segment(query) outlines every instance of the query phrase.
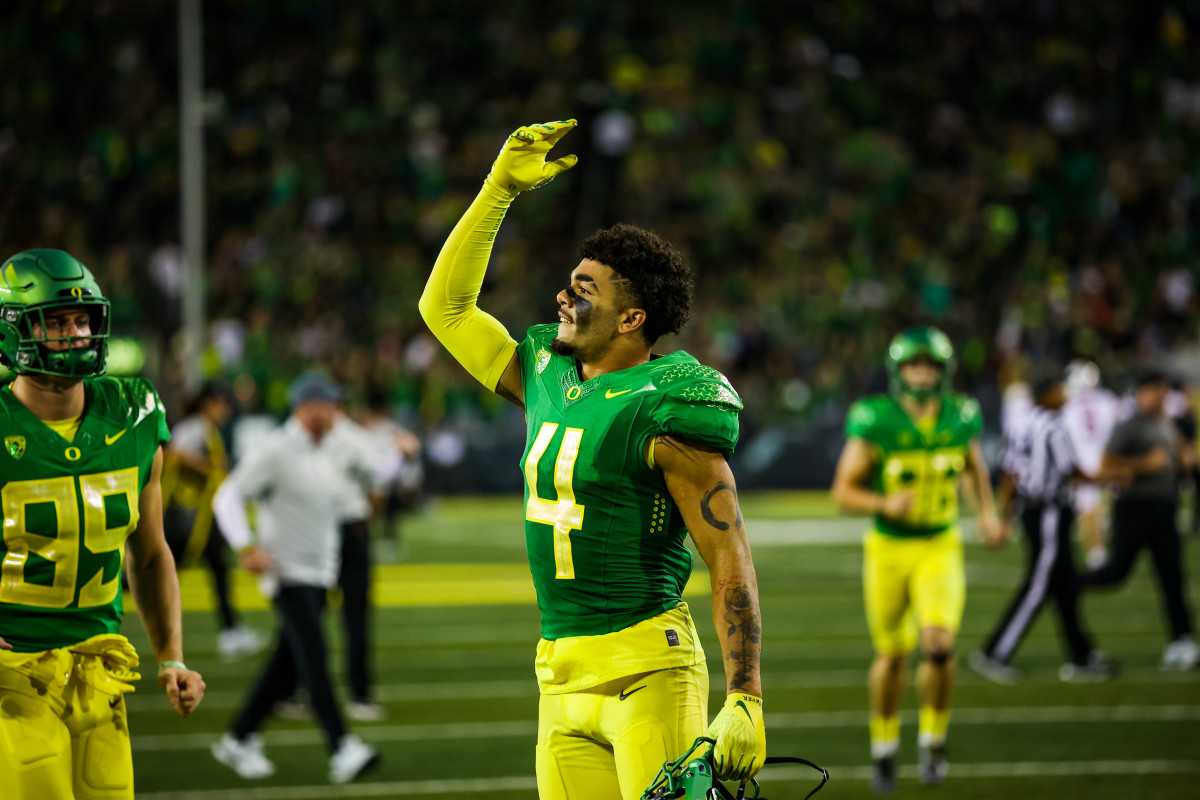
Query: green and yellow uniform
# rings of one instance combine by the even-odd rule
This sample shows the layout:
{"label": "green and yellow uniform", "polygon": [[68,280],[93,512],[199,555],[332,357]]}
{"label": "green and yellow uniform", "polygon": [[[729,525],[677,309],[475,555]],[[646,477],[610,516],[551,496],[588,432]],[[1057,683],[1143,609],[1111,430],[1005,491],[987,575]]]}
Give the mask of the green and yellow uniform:
{"label": "green and yellow uniform", "polygon": [[915,646],[918,628],[933,626],[958,632],[965,596],[957,485],[966,468],[970,444],[982,431],[982,419],[978,404],[968,396],[943,394],[937,416],[914,421],[893,395],[878,395],[855,402],[847,416],[846,435],[867,442],[873,453],[870,489],[885,495],[910,490],[915,498],[909,512],[900,521],[877,516],[865,538],[864,593],[870,630],[877,652],[892,655],[909,652]]}
{"label": "green and yellow uniform", "polygon": [[[153,387],[145,380],[98,377],[84,380],[86,409],[77,422],[50,425],[36,418],[6,387],[0,390],[0,431],[5,449],[0,454],[0,500],[4,515],[3,561],[0,570],[0,636],[14,647],[0,656],[0,748],[0,773],[30,771],[26,796],[38,785],[49,796],[132,798],[132,768],[122,695],[130,690],[138,655],[118,633],[122,614],[120,575],[126,542],[139,520],[139,495],[151,473],[156,452],[168,436],[164,409]],[[61,769],[52,766],[56,758],[66,762]],[[18,779],[16,796],[24,796]]]}
{"label": "green and yellow uniform", "polygon": [[534,326],[518,347],[528,430],[522,465],[525,476],[526,543],[542,621],[542,639],[537,648],[536,671],[542,694],[538,760],[559,768],[538,772],[560,774],[563,785],[538,787],[543,797],[619,797],[618,785],[645,787],[663,762],[683,751],[706,728],[708,679],[700,639],[681,596],[692,567],[683,521],[653,460],[653,438],[666,433],[709,446],[729,456],[736,445],[741,401],[724,376],[683,352],[657,357],[641,365],[581,381],[576,360],[554,353],[550,345],[558,326]]}

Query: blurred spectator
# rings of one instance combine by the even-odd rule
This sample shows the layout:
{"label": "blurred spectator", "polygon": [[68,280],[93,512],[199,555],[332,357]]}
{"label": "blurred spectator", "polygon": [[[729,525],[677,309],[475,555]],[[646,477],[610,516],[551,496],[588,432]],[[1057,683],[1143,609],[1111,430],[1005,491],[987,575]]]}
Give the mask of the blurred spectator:
{"label": "blurred spectator", "polygon": [[[620,219],[657,229],[689,255],[698,272],[698,324],[663,348],[685,348],[725,372],[745,397],[747,429],[784,421],[830,429],[874,378],[889,332],[918,321],[938,323],[961,345],[963,387],[984,401],[1029,359],[1087,357],[1108,374],[1197,341],[1200,241],[1197,206],[1200,64],[1194,44],[1200,28],[1194,4],[943,0],[930,6],[852,1],[805,4],[577,3],[478,5],[468,31],[450,6],[422,3],[206,1],[207,302],[215,327],[204,369],[232,380],[249,407],[284,414],[286,380],[311,359],[338,362],[338,375],[360,389],[372,380],[394,387],[393,403],[420,425],[457,431],[459,418],[492,420],[519,412],[494,405],[444,353],[426,348],[414,301],[451,224],[494,155],[491,134],[527,121],[575,115],[581,168],[546,195],[515,209],[496,247],[492,275],[523,274],[524,281],[497,280],[487,304],[515,331],[552,317],[553,307],[530,292],[575,260],[570,241]],[[112,285],[113,315],[152,343],[168,402],[184,371],[174,357],[179,320],[177,61],[174,5],[135,0],[88,5],[30,3],[8,9],[0,50],[0,237],[12,249],[48,243],[80,252]]]}
{"label": "blurred spectator", "polygon": [[227,558],[229,547],[213,517],[212,500],[230,466],[221,430],[234,410],[233,400],[228,388],[218,383],[207,383],[188,401],[184,417],[171,429],[171,438],[164,453],[163,487],[164,507],[164,527],[168,544],[180,567],[200,556],[211,573],[219,623],[218,650],[224,660],[230,661],[258,652],[266,644],[258,633],[241,625],[231,599]]}
{"label": "blurred spectator", "polygon": [[1164,414],[1164,404],[1170,388],[1168,378],[1160,371],[1147,369],[1139,377],[1135,394],[1136,410],[1134,416],[1114,428],[1103,458],[1103,469],[1118,468],[1132,471],[1133,477],[1118,493],[1112,509],[1112,535],[1108,560],[1102,567],[1082,575],[1081,584],[1091,587],[1113,587],[1122,583],[1130,572],[1141,549],[1147,546],[1151,553],[1169,629],[1169,638],[1161,663],[1163,669],[1188,670],[1200,663],[1200,649],[1195,642],[1184,571],[1182,548],[1176,520],[1181,469],[1194,463],[1195,451],[1186,449],[1175,426]]}

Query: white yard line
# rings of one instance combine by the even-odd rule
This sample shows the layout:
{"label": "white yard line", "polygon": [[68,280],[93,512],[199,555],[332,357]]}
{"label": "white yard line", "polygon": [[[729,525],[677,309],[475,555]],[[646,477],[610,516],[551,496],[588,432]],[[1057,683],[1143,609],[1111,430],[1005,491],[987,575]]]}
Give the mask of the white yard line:
{"label": "white yard line", "polygon": [[[531,791],[537,788],[533,775],[465,779],[279,787],[169,792],[139,792],[139,800],[321,800],[325,799],[491,793],[502,791]],[[1090,760],[1061,762],[955,763],[951,765],[951,783],[963,778],[985,778],[1173,774],[1200,773],[1200,760]],[[813,772],[807,768],[767,767],[761,775],[765,791],[770,791],[773,782],[789,780],[815,784]],[[861,781],[870,778],[870,766],[828,766],[832,784],[844,780]],[[910,780],[918,775],[916,766],[901,766],[900,776]]]}
{"label": "white yard line", "polygon": [[[536,682],[531,675],[522,679],[470,682],[460,681],[379,684],[374,689],[379,702],[402,702],[428,700],[461,700],[496,699],[537,696]],[[865,686],[866,669],[854,670],[802,670],[764,675],[764,684],[775,690],[854,688]],[[1189,683],[1194,679],[1191,673],[1170,672],[1166,673],[1153,669],[1123,671],[1120,679],[1122,683],[1143,685]],[[149,685],[142,690],[126,698],[127,709],[132,714],[163,711],[167,706],[165,696]],[[214,691],[206,693],[203,703],[206,709],[231,709],[239,707],[246,697],[246,691]],[[1028,675],[1022,686],[1055,685],[1061,684],[1052,670]],[[963,672],[959,684],[986,685],[986,680]]]}
{"label": "white yard line", "polygon": [[[1200,720],[1200,705],[1144,705],[1140,706],[1077,706],[966,708],[953,710],[954,725],[1159,722]],[[512,720],[492,722],[362,726],[357,730],[366,741],[378,742],[533,737],[537,731],[535,721]],[[866,711],[835,711],[766,714],[767,726],[772,729],[820,729],[866,726]],[[160,734],[138,737],[134,728],[133,749],[140,752],[205,749],[219,737],[217,733]],[[313,745],[320,743],[320,734],[314,727],[296,730],[268,731],[263,734],[264,742],[271,747]],[[916,722],[916,712],[904,712],[905,722]]]}

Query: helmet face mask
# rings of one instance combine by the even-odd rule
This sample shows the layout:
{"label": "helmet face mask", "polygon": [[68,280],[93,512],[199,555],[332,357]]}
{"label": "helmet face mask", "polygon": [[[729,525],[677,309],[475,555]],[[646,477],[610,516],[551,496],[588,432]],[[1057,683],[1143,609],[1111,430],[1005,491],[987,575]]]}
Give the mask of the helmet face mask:
{"label": "helmet face mask", "polygon": [[[702,735],[680,757],[665,763],[650,786],[643,792],[641,800],[768,800],[760,795],[761,787],[756,779],[751,778],[736,789],[736,794],[731,793],[715,776],[712,760],[712,749],[716,740]],[[764,764],[796,763],[808,766],[821,774],[822,781],[806,795],[805,800],[809,800],[830,780],[827,770],[805,759],[794,757],[767,757]]]}
{"label": "helmet face mask", "polygon": [[[932,326],[919,326],[902,331],[890,343],[885,361],[889,379],[889,391],[896,396],[907,396],[922,402],[949,392],[951,388],[956,364],[953,346],[944,332]],[[931,387],[912,387],[904,381],[901,374],[903,365],[917,359],[927,360],[941,367],[941,378]]]}
{"label": "helmet face mask", "polygon": [[[89,270],[80,262],[65,252],[54,250],[32,250],[19,253],[6,260],[0,271],[0,362],[21,374],[41,374],[70,378],[81,378],[105,374],[109,325],[109,304]],[[64,311],[72,310],[88,313],[90,329],[86,335],[64,336],[52,335],[50,322]]]}

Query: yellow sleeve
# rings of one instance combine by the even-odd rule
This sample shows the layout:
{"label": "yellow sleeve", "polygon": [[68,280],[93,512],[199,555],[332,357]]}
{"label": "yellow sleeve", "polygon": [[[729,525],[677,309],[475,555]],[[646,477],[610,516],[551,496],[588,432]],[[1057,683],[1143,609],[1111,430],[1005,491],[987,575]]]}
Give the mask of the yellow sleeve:
{"label": "yellow sleeve", "polygon": [[517,347],[517,343],[498,320],[478,308],[477,302],[495,237],[513,198],[502,191],[486,184],[451,233],[439,254],[419,302],[419,310],[430,330],[467,371],[489,389],[495,390]]}

